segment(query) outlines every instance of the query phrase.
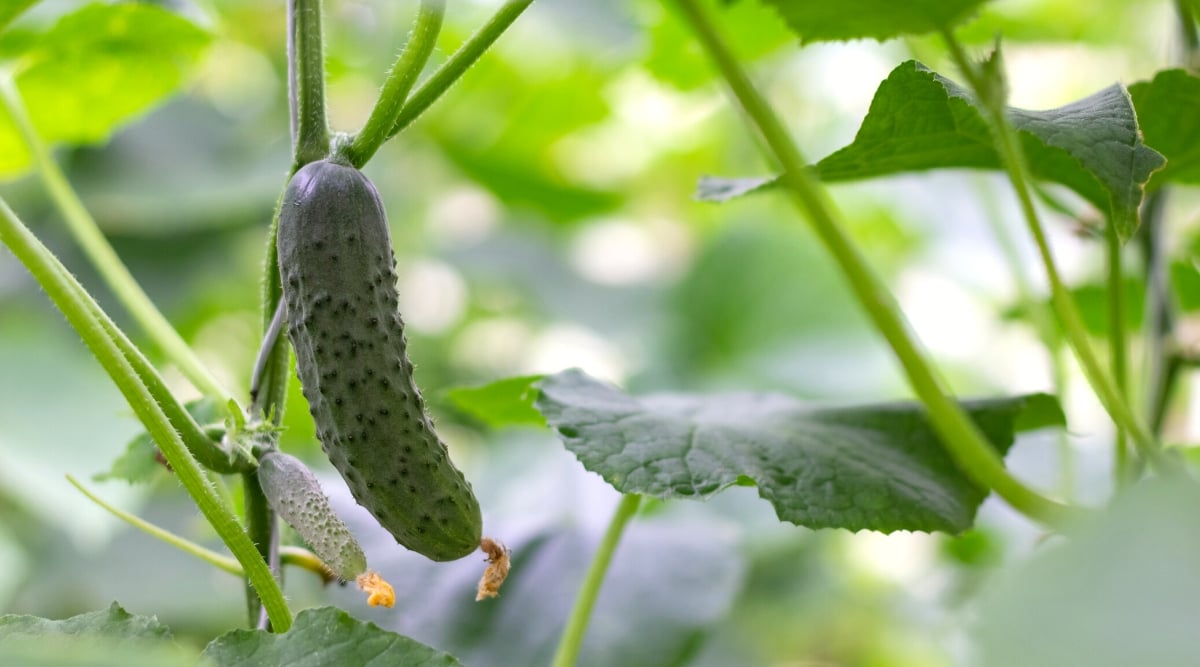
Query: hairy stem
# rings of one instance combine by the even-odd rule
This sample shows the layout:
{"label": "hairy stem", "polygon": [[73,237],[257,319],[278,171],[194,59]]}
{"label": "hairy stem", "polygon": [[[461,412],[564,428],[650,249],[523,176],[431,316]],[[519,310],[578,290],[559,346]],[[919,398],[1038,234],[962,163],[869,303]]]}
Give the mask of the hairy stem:
{"label": "hairy stem", "polygon": [[571,667],[575,665],[592,611],[613,556],[627,525],[636,512],[641,502],[641,495],[630,494],[623,496],[617,507],[588,569],[558,646],[552,665],[554,667]]}
{"label": "hairy stem", "polygon": [[[275,513],[271,509],[258,481],[257,470],[242,474],[246,527],[248,536],[273,574],[278,579],[280,575],[277,525]],[[264,621],[270,619],[262,614],[262,605],[250,582],[246,580],[247,589],[246,594],[250,624],[264,630],[271,630],[270,625]]]}
{"label": "hairy stem", "polygon": [[[1161,455],[1156,441],[1127,403],[1103,367],[1088,341],[1086,329],[1071,295],[1062,280],[1030,193],[1031,179],[1018,138],[1005,113],[1002,101],[981,105],[992,127],[998,153],[1018,198],[1024,219],[1037,247],[1051,290],[1051,301],[1066,338],[1098,398],[1116,425],[1127,432],[1144,458],[1168,470],[1171,464]],[[981,92],[983,87],[973,65],[952,33],[945,30],[943,36],[956,62],[980,99],[990,99]]]}
{"label": "hairy stem", "polygon": [[294,170],[310,162],[322,159],[329,151],[330,136],[326,117],[325,94],[325,74],[320,0],[288,0],[288,41],[289,103]]}
{"label": "hairy stem", "polygon": [[530,5],[533,0],[509,0],[438,69],[416,89],[401,110],[388,134],[389,139],[409,125],[443,95],[478,60]]}
{"label": "hairy stem", "polygon": [[17,218],[4,202],[0,200],[0,239],[28,269],[103,366],[155,441],[174,470],[176,477],[193,498],[202,513],[241,564],[261,597],[276,629],[283,631],[291,625],[291,616],[279,587],[268,567],[234,517],[220,501],[199,464],[193,457],[165,414],[118,346],[93,314],[100,307],[83,299],[84,291],[69,273],[61,271],[50,253]]}
{"label": "hairy stem", "polygon": [[963,471],[978,485],[995,491],[1018,511],[1035,520],[1055,527],[1080,510],[1049,499],[1037,493],[1009,474],[997,452],[946,389],[910,330],[892,294],[871,269],[846,232],[844,224],[825,194],[814,182],[805,161],[775,113],[750,81],[697,0],[674,0],[705,49],[715,62],[741,106],[783,168],[782,183],[801,212],[806,213],[818,236],[837,263],[859,302],[892,349],[914,391],[927,408],[931,422],[948,451]]}
{"label": "hairy stem", "polygon": [[[1114,225],[1110,223],[1106,225],[1105,234],[1108,278],[1107,282],[1109,345],[1110,343],[1110,366],[1116,389],[1124,400],[1128,400],[1128,385],[1127,342],[1125,332],[1125,324],[1124,285],[1121,252],[1121,243]],[[1132,481],[1126,430],[1118,423],[1114,439],[1114,474],[1117,487],[1122,488]]]}
{"label": "hairy stem", "polygon": [[362,168],[391,134],[404,103],[415,82],[431,55],[440,31],[445,10],[445,0],[422,0],[410,39],[389,73],[378,99],[364,126],[345,149],[346,156],[355,167]]}
{"label": "hairy stem", "polygon": [[122,262],[54,160],[48,147],[36,131],[12,78],[4,77],[0,81],[0,98],[32,155],[37,173],[76,241],[109,287],[140,327],[201,393],[219,402],[223,411],[234,398],[214,377],[156,307]]}

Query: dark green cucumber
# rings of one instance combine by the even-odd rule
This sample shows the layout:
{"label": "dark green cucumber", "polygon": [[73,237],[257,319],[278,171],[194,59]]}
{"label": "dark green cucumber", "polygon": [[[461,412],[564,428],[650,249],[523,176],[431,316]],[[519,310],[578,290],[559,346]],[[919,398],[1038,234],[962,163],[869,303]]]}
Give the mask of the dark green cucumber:
{"label": "dark green cucumber", "polygon": [[278,256],[290,338],[296,353],[299,376],[324,450],[348,484],[353,496],[404,546],[437,561],[458,559],[477,549],[481,538],[481,510],[468,482],[453,465],[428,416],[407,355],[403,323],[397,309],[395,265],[385,213],[374,185],[358,170],[330,161],[309,163],[295,174],[284,193],[278,228]]}
{"label": "dark green cucumber", "polygon": [[366,557],[353,535],[332,509],[318,481],[305,464],[292,456],[278,451],[273,451],[261,457],[258,470],[259,483],[270,506],[286,522],[293,527],[331,571],[343,580],[354,581],[367,571]]}

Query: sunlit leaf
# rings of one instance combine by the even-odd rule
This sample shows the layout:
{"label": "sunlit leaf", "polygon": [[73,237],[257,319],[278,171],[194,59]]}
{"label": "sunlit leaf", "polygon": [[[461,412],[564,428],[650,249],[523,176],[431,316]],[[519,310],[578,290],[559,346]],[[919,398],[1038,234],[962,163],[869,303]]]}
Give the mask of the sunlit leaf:
{"label": "sunlit leaf", "polygon": [[[741,475],[757,483],[760,495],[773,504],[781,520],[815,528],[834,527],[883,531],[909,530],[958,532],[970,528],[976,509],[987,494],[961,472],[940,444],[919,403],[901,403],[846,407],[819,407],[779,394],[738,393],[706,395],[666,394],[632,397],[574,370],[544,378],[537,406],[588,470],[599,474],[619,491],[663,498],[706,498],[736,483]],[[962,404],[1001,455],[1008,452],[1017,431],[1064,423],[1056,399],[1042,393],[1017,397],[966,402]]]}
{"label": "sunlit leaf", "polygon": [[1148,145],[1167,157],[1167,165],[1155,174],[1147,187],[1156,188],[1169,182],[1200,183],[1200,114],[1195,113],[1200,107],[1200,79],[1181,69],[1160,71],[1152,80],[1130,85],[1129,92],[1137,112],[1137,120]]}
{"label": "sunlit leaf", "polygon": [[887,0],[845,0],[841,2],[821,2],[810,0],[763,0],[764,3],[774,7],[801,38],[802,43],[869,38],[882,41],[903,35],[921,34],[950,28],[972,17],[986,0],[910,0],[906,2],[895,2]]}
{"label": "sunlit leaf", "polygon": [[[184,18],[153,5],[141,3],[92,4],[65,16],[38,40],[16,63],[16,83],[37,131],[44,140],[54,143],[97,143],[105,141],[119,126],[136,118],[179,88],[211,36]],[[0,113],[0,177],[19,174],[29,166],[29,156],[8,113]]]}
{"label": "sunlit leaf", "polygon": [[493,428],[510,425],[545,425],[545,418],[532,406],[538,392],[532,385],[542,378],[539,374],[503,379],[483,386],[454,388],[447,391],[447,399],[459,409],[482,421]]}
{"label": "sunlit leaf", "polygon": [[0,4],[0,31],[2,31],[14,20],[26,10],[41,0],[6,0]]}
{"label": "sunlit leaf", "polygon": [[204,656],[220,667],[254,664],[288,665],[297,667],[331,665],[358,667],[383,664],[419,667],[453,667],[461,664],[451,656],[408,638],[382,629],[374,624],[355,619],[340,609],[325,607],[305,610],[298,614],[291,629],[285,635],[256,630],[234,630],[216,639],[204,650]]}
{"label": "sunlit leaf", "polygon": [[[852,143],[816,163],[817,174],[827,182],[867,179],[906,172],[945,168],[999,169],[1001,164],[985,121],[968,91],[913,60],[898,66],[878,88],[869,111]],[[1142,141],[1130,96],[1120,85],[1114,85],[1076,102],[1052,110],[1034,111],[1010,108],[1008,116],[1019,133],[1034,178],[1064,184],[1110,215],[1123,239],[1128,239],[1136,229],[1145,184],[1153,172],[1164,164],[1164,158]],[[709,179],[704,192],[727,191],[736,195],[739,188]]]}

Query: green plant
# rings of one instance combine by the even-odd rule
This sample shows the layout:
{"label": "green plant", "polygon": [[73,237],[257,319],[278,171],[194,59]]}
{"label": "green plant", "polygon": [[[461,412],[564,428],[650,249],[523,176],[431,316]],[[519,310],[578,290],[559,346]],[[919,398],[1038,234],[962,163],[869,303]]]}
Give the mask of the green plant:
{"label": "green plant", "polygon": [[[482,535],[489,485],[519,486],[528,461],[488,472],[496,478],[473,489],[450,460],[413,378],[383,197],[361,170],[468,71],[532,2],[511,0],[418,85],[443,30],[444,1],[421,0],[411,34],[357,133],[331,131],[326,106],[327,57],[320,0],[289,0],[287,22],[291,163],[267,238],[260,304],[262,339],[245,401],[229,391],[154,306],[108,243],[50,154],[48,142],[92,142],[176,87],[184,67],[149,78],[170,83],[89,119],[49,120],[56,101],[47,85],[78,57],[72,46],[92,30],[117,42],[115,72],[138,72],[119,58],[169,64],[194,58],[209,37],[178,15],[144,4],[93,5],[68,15],[34,43],[0,42],[15,62],[0,89],[20,150],[8,152],[9,170],[33,166],[80,246],[150,343],[204,398],[190,404],[51,252],[0,201],[0,239],[21,261],[103,366],[146,430],[108,476],[144,479],[160,454],[233,558],[141,521],[138,526],[245,580],[250,629],[220,635],[203,653],[215,664],[243,664],[250,656],[283,664],[314,654],[322,664],[360,664],[377,657],[422,664],[685,664],[699,660],[712,627],[735,624],[730,610],[747,566],[726,539],[675,521],[669,508],[741,486],[754,488],[781,522],[811,529],[962,534],[977,529],[976,512],[991,492],[1040,530],[1065,535],[1070,547],[1037,558],[1027,577],[986,602],[980,640],[986,664],[1131,664],[1132,657],[1073,626],[1070,599],[1094,594],[1071,568],[1085,554],[1134,548],[1111,537],[1146,522],[1147,550],[1170,553],[1166,566],[1131,551],[1123,598],[1087,604],[1085,611],[1153,605],[1162,590],[1190,591],[1200,578],[1179,563],[1200,552],[1190,526],[1170,521],[1195,498],[1189,450],[1166,443],[1166,415],[1190,360],[1179,312],[1198,307],[1194,243],[1172,261],[1164,203],[1167,189],[1195,184],[1200,80],[1185,69],[1168,69],[1127,88],[1119,83],[1057,109],[1030,111],[1009,106],[1009,81],[1000,40],[979,60],[963,44],[972,19],[990,8],[986,0],[898,3],[858,0],[834,6],[785,0],[732,3],[671,0],[655,22],[652,70],[690,86],[697,70],[718,72],[777,176],[700,179],[697,197],[733,209],[780,195],[806,220],[860,320],[882,339],[914,400],[832,406],[800,401],[793,392],[629,393],[577,370],[514,377],[447,393],[447,405],[494,428],[547,426],[582,465],[622,495],[601,537],[552,518],[536,529],[517,524],[514,551]],[[1049,354],[1053,392],[964,401],[914,331],[864,245],[856,216],[842,214],[828,185],[945,168],[992,170],[1005,176],[1049,287],[1044,300],[1004,225],[996,226],[1021,295],[1011,317],[1027,322]],[[878,88],[854,141],[813,163],[804,156],[779,112],[745,71],[749,53],[798,38],[801,43],[904,38],[910,50],[944,59],[957,73],[942,73],[912,58],[895,67]],[[403,616],[429,614],[434,630],[400,616],[392,633],[329,607],[293,615],[281,586],[284,565],[349,580],[365,576],[375,526],[341,517],[303,462],[281,451],[293,351],[317,437],[354,497],[397,542],[433,561],[457,560],[481,548],[488,564],[475,592],[482,611],[467,611],[457,579],[420,560],[394,569]],[[1068,423],[1059,398],[1069,390],[1069,350],[1112,426],[1112,507],[1079,502],[1066,434],[1060,435],[1062,481],[1055,491],[1039,490],[1004,462],[1020,434]],[[543,158],[519,143],[493,167],[478,164],[448,128],[431,129],[464,171],[508,193],[506,203],[579,218],[606,209],[604,193],[547,177]],[[35,639],[0,649],[0,659],[37,660],[37,637],[80,633],[161,644],[165,627],[115,608],[60,622],[13,616],[0,618],[0,637]],[[1086,206],[1097,213],[1091,232],[1103,245],[1105,280],[1096,288],[1102,316],[1087,311],[1085,288],[1069,284],[1053,251],[1043,210],[1074,214]],[[668,351],[686,360],[660,376],[686,378],[702,351],[746,347],[738,320],[758,295],[724,287],[737,307],[722,310],[698,297],[699,321]],[[679,627],[661,636],[643,628],[634,659],[592,617],[605,592],[623,603],[634,627],[641,612]],[[1184,664],[1194,642],[1132,615],[1115,613],[1092,621],[1101,629],[1146,623],[1155,665]],[[509,120],[518,126],[568,124],[570,101],[537,98]],[[640,599],[605,583],[674,575],[688,582]],[[959,563],[986,562],[988,540],[975,532],[947,549]],[[1172,4],[1190,63],[1198,41],[1192,2]],[[720,284],[760,270],[754,263],[714,262],[707,280]],[[507,600],[530,600],[544,615],[504,626]],[[375,577],[361,584],[374,604],[392,605],[392,585]],[[786,293],[810,278],[787,281],[769,269],[758,287]],[[281,547],[277,518],[293,526],[310,549]],[[672,57],[686,59],[683,33],[704,59],[670,71]],[[1130,278],[1146,314],[1131,326]],[[130,655],[105,644],[93,652],[123,665]],[[1018,629],[1036,636],[1022,652],[1011,649]],[[227,475],[241,480],[240,499],[227,492]],[[673,167],[696,179],[689,154]],[[481,122],[466,134],[506,134]],[[1,30],[33,2],[0,16]],[[595,87],[585,82],[567,92],[583,99]],[[1047,609],[1048,620],[1033,625],[1030,608]],[[575,592],[569,610],[553,585]],[[799,263],[771,238],[788,267]],[[459,658],[403,636],[411,633]],[[538,640],[506,642],[516,631]],[[574,553],[591,553],[586,572]]]}

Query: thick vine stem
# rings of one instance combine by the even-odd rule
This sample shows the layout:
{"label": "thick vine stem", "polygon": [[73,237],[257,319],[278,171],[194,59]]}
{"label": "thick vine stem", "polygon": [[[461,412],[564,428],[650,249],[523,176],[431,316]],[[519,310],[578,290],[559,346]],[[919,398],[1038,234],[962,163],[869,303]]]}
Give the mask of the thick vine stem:
{"label": "thick vine stem", "polygon": [[36,171],[71,233],[109,287],[142,329],[201,393],[219,402],[223,411],[234,400],[232,394],[221,385],[156,307],[122,262],[54,160],[48,147],[36,132],[22,99],[11,77],[3,75],[0,79],[0,98],[18,130],[33,159]]}
{"label": "thick vine stem", "polygon": [[389,137],[408,95],[432,53],[440,32],[445,10],[445,0],[422,0],[411,36],[405,48],[391,69],[379,96],[364,126],[352,139],[346,150],[346,156],[352,165],[361,169]]}
{"label": "thick vine stem", "polygon": [[268,567],[234,517],[222,504],[206,478],[202,469],[119,347],[109,336],[104,327],[92,313],[100,308],[87,298],[83,289],[69,273],[60,270],[52,255],[26,228],[4,202],[0,200],[0,239],[27,268],[104,367],[147,430],[159,445],[164,456],[171,465],[177,478],[193,498],[204,516],[241,564],[262,600],[276,630],[285,631],[291,624],[291,616],[279,587]]}
{"label": "thick vine stem", "polygon": [[443,95],[495,42],[531,4],[533,0],[509,0],[439,68],[414,91],[401,110],[387,136],[392,137],[409,125]]}
{"label": "thick vine stem", "polygon": [[946,389],[910,330],[892,294],[873,272],[845,231],[839,215],[807,170],[807,164],[775,113],[752,84],[705,12],[695,0],[674,0],[704,48],[715,62],[747,116],[761,133],[771,152],[783,167],[782,183],[799,209],[807,215],[818,236],[838,264],[859,302],[892,349],[914,391],[927,408],[931,422],[946,448],[966,475],[983,488],[993,489],[1015,509],[1036,521],[1055,527],[1082,513],[1080,509],[1046,498],[1026,486],[1008,473],[999,455]]}
{"label": "thick vine stem", "polygon": [[552,667],[571,667],[575,665],[592,611],[613,556],[628,523],[636,513],[641,501],[641,495],[630,494],[623,496],[617,507],[588,569],[556,651]]}
{"label": "thick vine stem", "polygon": [[1006,115],[1002,98],[980,94],[984,87],[974,65],[968,58],[952,32],[945,30],[942,35],[954,59],[982,103],[982,107],[991,126],[1001,161],[1017,195],[1024,218],[1037,247],[1051,290],[1051,301],[1066,338],[1098,398],[1116,425],[1129,435],[1143,457],[1165,471],[1174,471],[1177,467],[1167,458],[1162,456],[1156,440],[1127,403],[1103,367],[1088,341],[1086,329],[1071,295],[1062,280],[1030,193],[1031,179],[1018,138]]}
{"label": "thick vine stem", "polygon": [[329,132],[326,116],[325,93],[325,73],[320,0],[289,0],[288,31],[289,99],[294,170],[309,162],[321,159],[328,152]]}

